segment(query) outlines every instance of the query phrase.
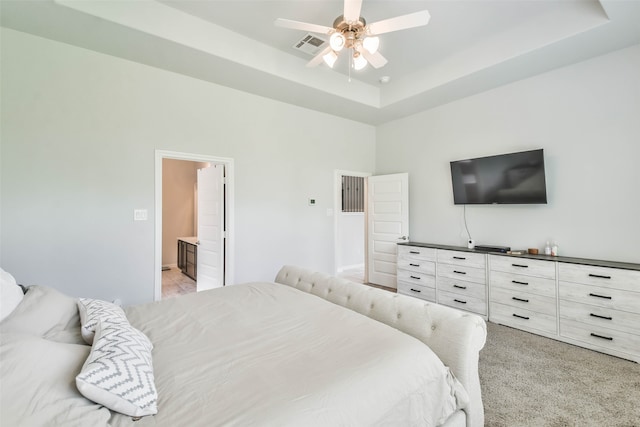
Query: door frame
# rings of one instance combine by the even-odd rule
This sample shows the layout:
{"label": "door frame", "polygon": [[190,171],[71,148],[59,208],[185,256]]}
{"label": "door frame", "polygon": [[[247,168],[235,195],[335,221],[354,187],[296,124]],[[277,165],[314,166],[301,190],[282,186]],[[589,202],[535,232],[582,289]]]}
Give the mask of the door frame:
{"label": "door frame", "polygon": [[225,267],[224,285],[234,284],[234,160],[230,158],[219,157],[201,154],[187,153],[164,150],[155,150],[155,230],[154,291],[154,300],[159,301],[162,297],[162,193],[163,158],[199,162],[207,162],[225,165],[225,247],[224,263]]}
{"label": "door frame", "polygon": [[364,192],[365,196],[364,205],[364,220],[365,224],[364,237],[364,281],[367,282],[368,278],[368,258],[367,254],[368,237],[367,196],[367,177],[374,175],[368,172],[358,172],[342,170],[334,170],[334,264],[333,271],[334,275],[338,275],[339,255],[339,237],[338,233],[339,229],[339,220],[342,203],[341,195],[342,189],[342,176],[346,176],[365,177],[365,187]]}

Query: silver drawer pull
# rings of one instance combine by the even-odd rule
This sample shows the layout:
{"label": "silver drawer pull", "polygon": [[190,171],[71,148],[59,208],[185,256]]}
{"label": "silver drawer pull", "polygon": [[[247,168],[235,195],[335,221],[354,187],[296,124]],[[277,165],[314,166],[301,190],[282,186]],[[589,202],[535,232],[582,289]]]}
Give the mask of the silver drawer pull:
{"label": "silver drawer pull", "polygon": [[463,289],[467,289],[467,287],[466,286],[462,286],[455,284],[453,286],[454,288]]}
{"label": "silver drawer pull", "polygon": [[611,300],[613,298],[610,296],[605,296],[592,293],[589,293],[589,296],[605,299],[607,299]]}
{"label": "silver drawer pull", "polygon": [[603,316],[592,313],[590,313],[590,316],[593,317],[608,320],[612,320],[612,317],[607,316]]}
{"label": "silver drawer pull", "polygon": [[530,284],[526,282],[516,281],[517,280],[512,280],[512,283],[517,284],[524,285],[528,285]]}
{"label": "silver drawer pull", "polygon": [[463,304],[465,304],[468,302],[456,299],[454,299],[454,303],[455,302]]}
{"label": "silver drawer pull", "polygon": [[513,313],[513,316],[519,318],[526,320],[529,320],[529,317],[523,316]]}
{"label": "silver drawer pull", "polygon": [[453,273],[465,275],[467,274],[466,272],[454,270]]}
{"label": "silver drawer pull", "polygon": [[512,266],[522,268],[528,268],[528,265],[517,264],[513,263]]}
{"label": "silver drawer pull", "polygon": [[521,301],[519,302],[524,302],[528,303],[530,301],[527,299],[523,299],[515,297],[512,297],[512,300]]}
{"label": "silver drawer pull", "polygon": [[409,251],[410,254],[420,254],[420,252],[418,251]]}
{"label": "silver drawer pull", "polygon": [[420,267],[420,265],[411,263],[409,263],[409,266],[416,267]]}
{"label": "silver drawer pull", "polygon": [[453,259],[462,260],[466,260],[466,257],[453,256]]}
{"label": "silver drawer pull", "polygon": [[593,274],[589,274],[589,277],[599,278],[606,279],[611,279],[611,276],[603,275]]}
{"label": "silver drawer pull", "polygon": [[418,280],[422,279],[420,277],[411,275],[410,278]]}
{"label": "silver drawer pull", "polygon": [[417,290],[417,289],[410,288],[410,290],[417,293],[421,293],[421,290]]}
{"label": "silver drawer pull", "polygon": [[594,337],[611,341],[614,339],[611,337],[604,336],[593,333],[590,333],[590,335]]}

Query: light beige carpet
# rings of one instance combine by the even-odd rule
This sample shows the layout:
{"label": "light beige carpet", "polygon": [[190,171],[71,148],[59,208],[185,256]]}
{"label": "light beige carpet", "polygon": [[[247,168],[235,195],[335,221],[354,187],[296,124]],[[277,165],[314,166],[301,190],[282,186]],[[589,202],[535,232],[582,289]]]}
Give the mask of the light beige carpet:
{"label": "light beige carpet", "polygon": [[481,352],[479,366],[485,412],[485,425],[489,427],[544,426],[597,426],[601,427],[626,426],[640,427],[640,365],[632,362],[488,322],[488,334],[486,346]]}

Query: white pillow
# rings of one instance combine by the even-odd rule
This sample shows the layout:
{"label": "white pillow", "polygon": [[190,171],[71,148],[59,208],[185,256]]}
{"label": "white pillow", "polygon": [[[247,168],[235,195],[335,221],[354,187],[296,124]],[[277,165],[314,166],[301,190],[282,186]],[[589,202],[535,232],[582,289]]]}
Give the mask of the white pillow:
{"label": "white pillow", "polygon": [[91,351],[80,373],[76,377],[76,385],[78,389],[85,397],[114,411],[134,417],[139,417],[157,414],[157,392],[154,380],[151,351],[153,347],[146,335],[132,326],[128,323],[111,323],[99,321],[95,334],[94,342]]}
{"label": "white pillow", "polygon": [[17,285],[15,278],[12,275],[0,268],[0,321],[7,317],[18,305],[22,300],[24,294],[21,287]]}
{"label": "white pillow", "polygon": [[117,323],[128,323],[125,313],[119,306],[102,300],[85,298],[78,298],[78,306],[80,317],[82,338],[90,345],[93,343],[95,331],[99,320],[106,322]]}

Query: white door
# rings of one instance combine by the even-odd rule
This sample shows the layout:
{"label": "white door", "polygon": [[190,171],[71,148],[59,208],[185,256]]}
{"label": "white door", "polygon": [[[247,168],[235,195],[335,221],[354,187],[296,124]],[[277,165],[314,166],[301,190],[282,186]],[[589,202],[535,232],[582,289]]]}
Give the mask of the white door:
{"label": "white door", "polygon": [[197,291],[205,290],[224,286],[224,165],[216,164],[197,171],[198,222],[197,275]]}
{"label": "white door", "polygon": [[408,173],[397,174],[368,177],[368,202],[367,206],[368,226],[368,282],[397,289],[396,276],[396,265],[397,243],[408,240],[409,226],[408,179]]}

